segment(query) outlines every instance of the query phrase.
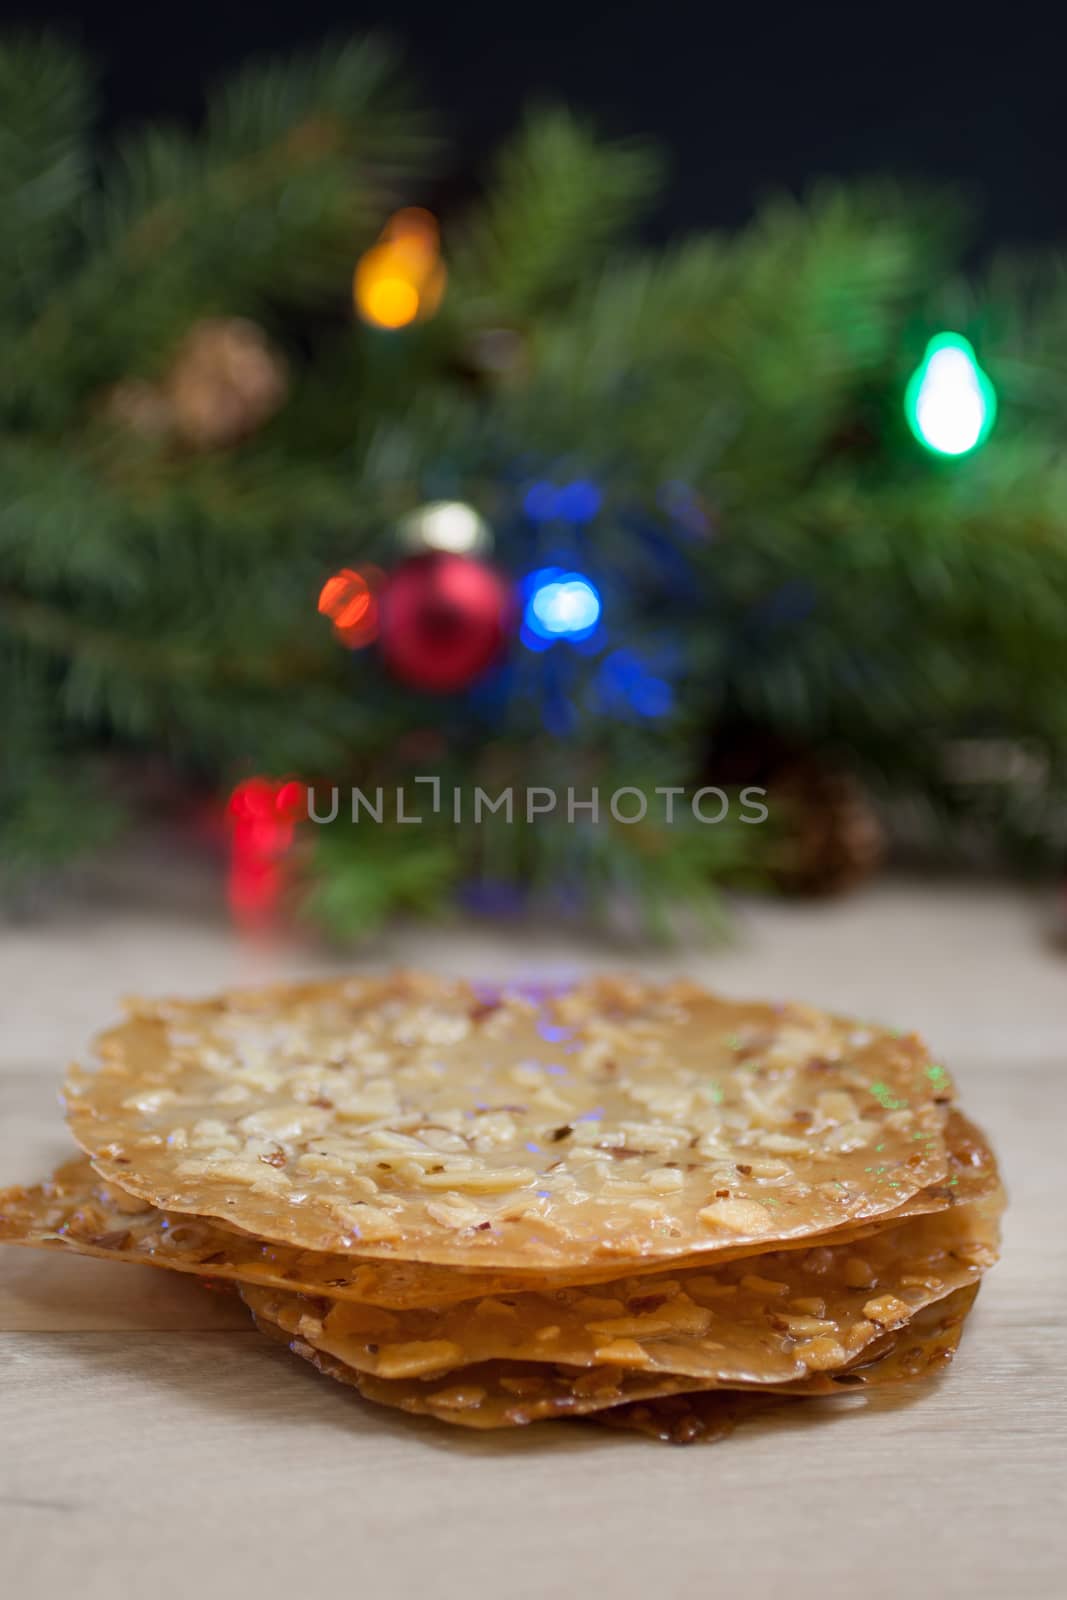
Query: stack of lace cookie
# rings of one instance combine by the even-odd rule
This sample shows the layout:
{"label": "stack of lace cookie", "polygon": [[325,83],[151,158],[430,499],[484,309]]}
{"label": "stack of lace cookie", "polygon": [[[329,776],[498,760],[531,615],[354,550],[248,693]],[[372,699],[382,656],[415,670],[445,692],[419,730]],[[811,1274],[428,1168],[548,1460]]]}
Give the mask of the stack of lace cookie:
{"label": "stack of lace cookie", "polygon": [[674,1440],[718,1436],[763,1403],[917,1379],[949,1361],[984,1270],[995,1261],[1003,1193],[991,1149],[958,1107],[950,1077],[917,1039],[798,1006],[727,1002],[693,986],[608,977],[552,992],[488,989],[430,977],[403,974],[232,992],[204,1001],[134,1002],[125,1021],[98,1039],[95,1070],[72,1069],[65,1091],[69,1125],[84,1154],[41,1185],[0,1194],[0,1242],[65,1249],[234,1282],[259,1327],[370,1401],[480,1429],[584,1415]]}

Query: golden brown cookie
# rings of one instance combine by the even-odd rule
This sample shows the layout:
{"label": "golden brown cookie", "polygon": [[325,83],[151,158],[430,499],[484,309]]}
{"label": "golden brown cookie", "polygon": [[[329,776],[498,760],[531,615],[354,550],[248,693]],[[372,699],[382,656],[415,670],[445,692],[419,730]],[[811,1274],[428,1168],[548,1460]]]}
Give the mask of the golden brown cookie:
{"label": "golden brown cookie", "polygon": [[724,1001],[686,983],[658,986],[622,979],[589,981],[556,996],[485,995],[462,983],[403,975],[229,993],[209,1001],[143,1004],[100,1040],[98,1071],[72,1071],[67,1088],[69,1125],[103,1177],[162,1209],[212,1217],[263,1239],[311,1250],[482,1269],[572,1271],[763,1249],[883,1217],[948,1176],[944,1129],[952,1085],[918,1040],[799,1006]]}

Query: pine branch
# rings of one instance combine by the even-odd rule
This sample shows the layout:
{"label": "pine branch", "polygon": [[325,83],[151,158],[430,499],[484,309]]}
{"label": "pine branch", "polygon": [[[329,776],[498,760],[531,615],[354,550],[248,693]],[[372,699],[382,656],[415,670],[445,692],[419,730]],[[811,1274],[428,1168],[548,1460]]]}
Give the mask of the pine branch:
{"label": "pine branch", "polygon": [[4,221],[0,244],[0,328],[13,329],[39,305],[73,240],[73,213],[87,191],[89,179],[88,127],[92,111],[89,75],[80,57],[55,40],[25,38],[14,38],[0,49],[0,208]]}
{"label": "pine branch", "polygon": [[10,357],[22,397],[50,424],[58,423],[89,386],[131,373],[152,373],[196,316],[229,309],[246,313],[345,293],[354,258],[369,239],[390,199],[423,168],[434,147],[425,116],[413,108],[390,52],[373,40],[287,67],[249,70],[221,97],[199,139],[155,128],[124,143],[107,166],[101,195],[85,237],[85,260],[14,344]]}
{"label": "pine branch", "polygon": [[599,143],[582,123],[562,110],[545,110],[529,115],[520,132],[497,162],[488,196],[449,246],[454,264],[451,304],[457,315],[489,316],[522,322],[563,301],[606,262],[631,223],[647,203],[657,183],[659,162],[647,146],[631,143]]}
{"label": "pine branch", "polygon": [[[1052,800],[1067,791],[1067,481],[1062,456],[1067,280],[1056,261],[1006,262],[972,283],[956,269],[957,222],[945,200],[850,185],[766,205],[748,228],[648,252],[625,241],[655,182],[657,164],[642,147],[600,143],[563,111],[529,117],[467,220],[443,222],[450,287],[437,317],[390,336],[352,320],[351,268],[394,204],[415,200],[434,145],[394,58],[375,42],[241,75],[192,134],[152,128],[106,156],[91,186],[86,76],[78,60],[53,46],[0,46],[0,197],[10,222],[0,260],[0,667],[18,772],[0,775],[0,793],[21,855],[47,856],[86,753],[103,746],[158,751],[221,788],[248,769],[332,781],[407,782],[419,743],[437,739],[456,783],[628,786],[699,778],[718,730],[743,725],[852,763],[894,795],[918,795],[932,813],[959,815],[968,807],[939,770],[946,742],[964,735],[1026,736],[1048,761],[1042,794],[999,797],[984,814],[993,833],[1059,848]],[[342,651],[315,605],[325,575],[349,564],[398,561],[397,519],[437,496],[470,500],[495,529],[494,560],[514,577],[559,561],[590,575],[603,598],[603,633],[586,648],[515,649],[498,676],[451,698],[417,694],[391,678],[373,651]],[[631,899],[666,927],[665,903],[690,887],[714,910],[712,886],[759,870],[763,829],[485,827],[377,831],[370,845],[344,828],[315,840],[313,908],[333,926],[363,929],[394,908],[437,909],[464,884],[513,886],[543,902],[574,883],[605,906]],[[179,344],[203,316],[257,316],[286,350],[290,395],[273,419],[236,444],[200,454],[173,432],[137,432],[108,402],[117,381],[137,375],[165,389]],[[991,442],[966,462],[934,463],[906,435],[900,395],[930,332],[943,325],[973,334],[1002,394]],[[527,515],[528,486],[594,480],[601,504],[588,522]],[[475,335],[510,330],[518,355],[506,377],[478,368]],[[620,687],[620,673],[650,674],[662,692],[642,710]]]}

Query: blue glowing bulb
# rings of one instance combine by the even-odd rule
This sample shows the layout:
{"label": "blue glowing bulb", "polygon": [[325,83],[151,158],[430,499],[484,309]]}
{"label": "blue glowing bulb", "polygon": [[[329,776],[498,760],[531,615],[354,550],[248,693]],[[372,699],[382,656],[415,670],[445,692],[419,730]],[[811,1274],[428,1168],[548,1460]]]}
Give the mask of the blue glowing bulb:
{"label": "blue glowing bulb", "polygon": [[586,480],[576,480],[558,490],[556,498],[555,514],[562,521],[577,524],[582,524],[594,520],[600,511],[601,503],[601,494],[596,485]]}
{"label": "blue glowing bulb", "polygon": [[523,508],[527,517],[534,522],[558,521],[578,525],[594,520],[601,509],[602,497],[599,488],[589,480],[580,479],[561,486],[546,480],[538,480],[529,486],[523,500]]}
{"label": "blue glowing bulb", "polygon": [[556,639],[583,640],[594,632],[601,615],[601,599],[595,586],[581,574],[556,568],[544,568],[531,575],[526,584],[527,598],[524,616],[525,628],[538,639],[551,642]]}
{"label": "blue glowing bulb", "polygon": [[555,486],[547,481],[539,480],[531,485],[524,496],[523,508],[527,517],[534,522],[548,522],[555,516],[556,491]]}

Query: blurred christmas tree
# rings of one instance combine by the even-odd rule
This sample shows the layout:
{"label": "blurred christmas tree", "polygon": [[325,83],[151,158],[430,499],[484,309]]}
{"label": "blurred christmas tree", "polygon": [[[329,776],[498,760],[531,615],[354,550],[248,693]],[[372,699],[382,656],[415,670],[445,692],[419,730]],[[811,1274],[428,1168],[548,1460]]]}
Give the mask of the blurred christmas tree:
{"label": "blurred christmas tree", "polygon": [[[999,263],[976,285],[957,276],[958,233],[944,201],[877,188],[825,191],[768,206],[738,237],[700,237],[652,254],[625,242],[659,177],[648,150],[599,143],[568,113],[532,115],[490,173],[481,202],[442,226],[419,209],[439,156],[394,59],[374,40],[245,74],[214,101],[196,137],[156,127],[104,153],[91,144],[93,101],[84,63],[58,44],[21,41],[0,48],[0,342],[0,668],[4,691],[0,850],[9,871],[50,862],[97,839],[114,818],[116,758],[165,755],[176,778],[233,799],[250,901],[276,893],[278,859],[293,847],[309,907],[338,930],[363,930],[398,905],[428,909],[461,891],[499,907],[531,888],[560,889],[584,905],[623,888],[650,907],[755,867],[803,888],[846,881],[877,854],[861,791],[907,798],[940,819],[971,817],[996,841],[1056,856],[1067,750],[1066,284],[1056,263]],[[663,824],[662,803],[635,825],[454,820],[448,805],[420,826],[294,825],[285,777],[322,786],[409,787],[427,773],[464,788],[628,789],[765,782],[780,803],[767,828]]]}

